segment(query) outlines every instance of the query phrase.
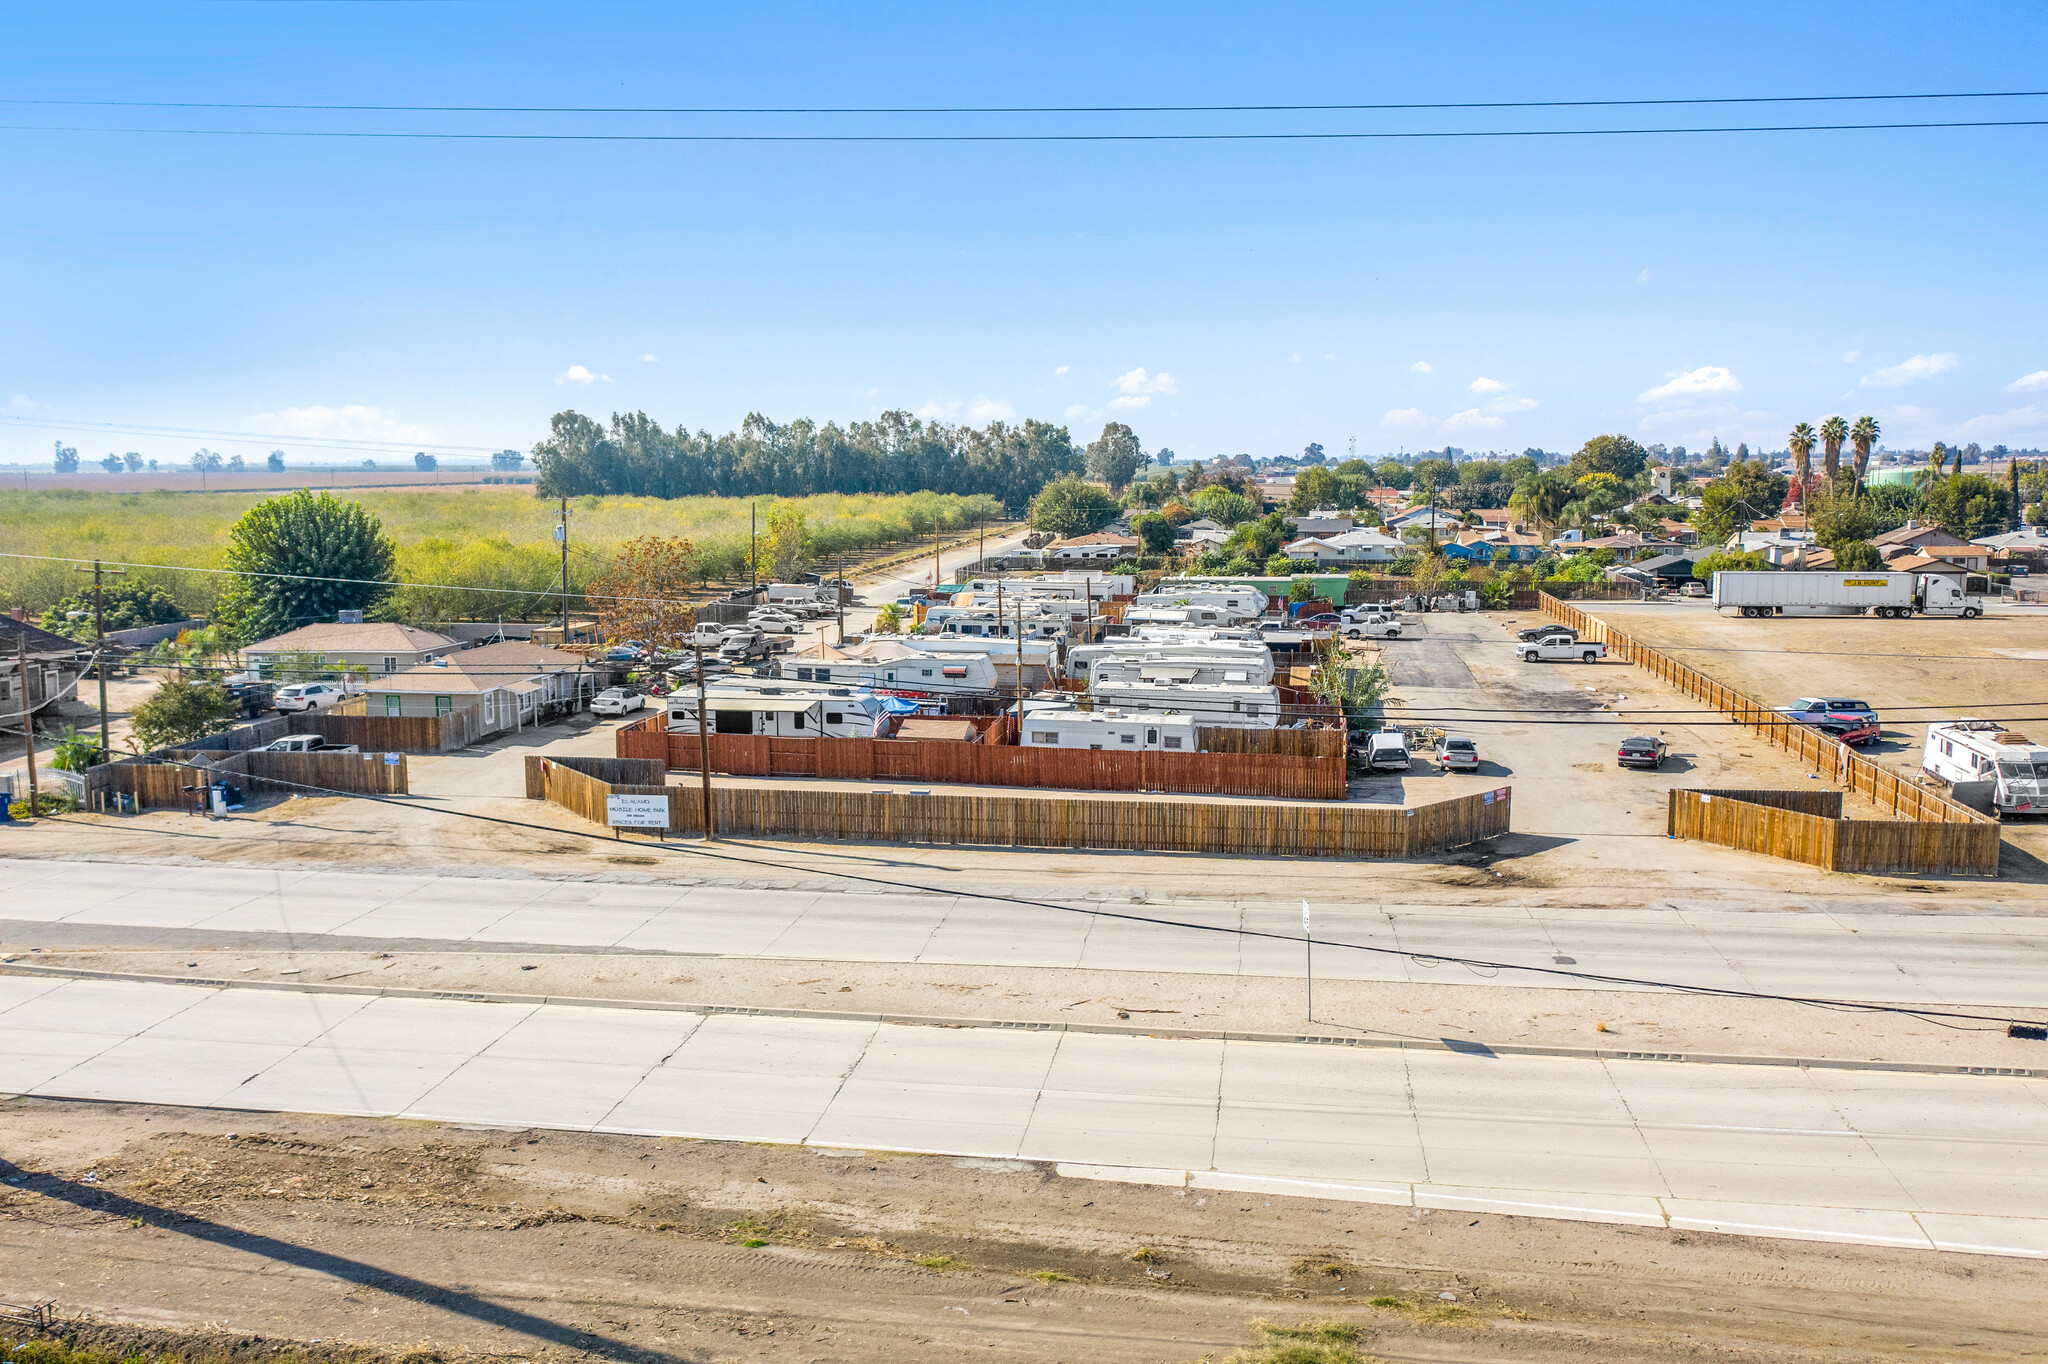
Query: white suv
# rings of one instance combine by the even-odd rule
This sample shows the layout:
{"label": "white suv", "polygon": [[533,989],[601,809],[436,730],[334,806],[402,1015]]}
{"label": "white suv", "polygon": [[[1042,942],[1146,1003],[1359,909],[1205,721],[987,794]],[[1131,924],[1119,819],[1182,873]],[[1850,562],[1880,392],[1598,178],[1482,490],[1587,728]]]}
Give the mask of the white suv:
{"label": "white suv", "polygon": [[314,711],[332,706],[345,699],[346,693],[339,685],[325,682],[314,682],[286,686],[278,689],[274,696],[273,704],[279,712],[298,711]]}

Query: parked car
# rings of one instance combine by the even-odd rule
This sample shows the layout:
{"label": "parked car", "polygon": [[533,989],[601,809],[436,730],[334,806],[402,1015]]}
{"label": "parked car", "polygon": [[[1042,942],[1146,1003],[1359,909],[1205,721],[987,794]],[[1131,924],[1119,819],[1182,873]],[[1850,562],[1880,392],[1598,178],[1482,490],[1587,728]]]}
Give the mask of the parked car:
{"label": "parked car", "polygon": [[749,613],[748,624],[756,629],[767,633],[794,634],[801,632],[801,622],[794,616],[779,610],[758,609]]}
{"label": "parked car", "polygon": [[1873,707],[1863,701],[1850,698],[1809,697],[1800,697],[1789,705],[1776,708],[1778,712],[1802,723],[1818,725],[1829,722],[1853,722],[1874,726],[1879,723],[1879,718]]}
{"label": "parked car", "polygon": [[1297,628],[1310,629],[1335,629],[1344,623],[1336,613],[1324,612],[1298,618],[1296,622]]}
{"label": "parked car", "polygon": [[1531,641],[1554,635],[1575,636],[1575,630],[1567,625],[1553,623],[1524,629],[1518,632],[1518,639],[1522,641]]}
{"label": "parked car", "polygon": [[1651,769],[1657,769],[1669,755],[1668,746],[1664,740],[1649,736],[1632,736],[1622,741],[1617,753],[1618,766]]}
{"label": "parked car", "polygon": [[1516,644],[1517,656],[1524,662],[1549,661],[1579,661],[1590,664],[1605,656],[1605,644],[1596,641],[1582,640],[1570,635],[1557,636],[1553,635]]}
{"label": "parked car", "polygon": [[1710,591],[1705,583],[1694,579],[1685,582],[1679,590],[1680,595],[1687,597],[1706,597],[1710,595]]}
{"label": "parked car", "polygon": [[591,709],[594,714],[605,715],[621,715],[643,708],[647,702],[646,696],[626,688],[614,687],[599,693],[592,699]]}
{"label": "parked car", "polygon": [[1434,756],[1438,765],[1445,770],[1477,771],[1481,765],[1475,740],[1467,736],[1455,735],[1445,735],[1438,740]]}
{"label": "parked car", "polygon": [[339,684],[324,682],[314,682],[289,685],[278,689],[272,703],[279,712],[306,712],[330,707],[346,699],[346,693]]}
{"label": "parked car", "polygon": [[1365,617],[1354,619],[1343,626],[1340,632],[1344,637],[1356,639],[1373,638],[1399,638],[1401,633],[1400,626],[1392,620],[1384,617]]}
{"label": "parked car", "polygon": [[1860,746],[1876,743],[1882,736],[1881,726],[1875,721],[1862,721],[1850,719],[1836,720],[1822,720],[1813,727],[1845,744]]}
{"label": "parked car", "polygon": [[1369,734],[1366,745],[1366,767],[1372,771],[1391,770],[1407,770],[1411,760],[1404,733],[1397,729],[1386,729]]}
{"label": "parked car", "polygon": [[259,752],[288,752],[355,753],[359,752],[358,746],[353,744],[329,744],[321,735],[291,735],[274,741],[255,750]]}

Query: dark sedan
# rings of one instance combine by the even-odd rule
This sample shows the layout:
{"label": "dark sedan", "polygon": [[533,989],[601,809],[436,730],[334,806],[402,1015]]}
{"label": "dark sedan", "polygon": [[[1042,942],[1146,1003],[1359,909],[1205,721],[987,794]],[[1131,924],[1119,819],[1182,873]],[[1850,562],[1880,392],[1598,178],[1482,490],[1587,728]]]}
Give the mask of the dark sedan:
{"label": "dark sedan", "polygon": [[1634,736],[1624,740],[1617,751],[1618,766],[1651,769],[1659,768],[1668,755],[1668,746],[1662,739],[1645,736]]}

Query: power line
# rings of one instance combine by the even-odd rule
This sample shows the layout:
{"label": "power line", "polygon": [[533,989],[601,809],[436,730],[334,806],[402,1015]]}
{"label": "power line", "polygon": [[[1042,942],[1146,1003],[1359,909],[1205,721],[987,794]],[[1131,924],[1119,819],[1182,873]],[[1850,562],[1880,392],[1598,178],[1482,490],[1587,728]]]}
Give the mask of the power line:
{"label": "power line", "polygon": [[346,140],[710,144],[897,144],[1331,142],[1637,137],[1641,136],[2017,128],[2048,127],[2048,119],[1862,123],[1546,129],[1172,133],[961,134],[739,134],[561,133],[97,127],[65,125],[0,125],[1,132]]}
{"label": "power line", "polygon": [[323,112],[562,113],[690,115],[886,115],[1145,113],[1275,112],[1361,112],[1705,106],[2029,98],[2048,96],[2048,91],[2018,90],[1868,94],[1572,100],[1375,103],[1076,106],[587,106],[351,104],[195,101],[126,101],[19,98],[0,99],[0,106],[196,109]]}

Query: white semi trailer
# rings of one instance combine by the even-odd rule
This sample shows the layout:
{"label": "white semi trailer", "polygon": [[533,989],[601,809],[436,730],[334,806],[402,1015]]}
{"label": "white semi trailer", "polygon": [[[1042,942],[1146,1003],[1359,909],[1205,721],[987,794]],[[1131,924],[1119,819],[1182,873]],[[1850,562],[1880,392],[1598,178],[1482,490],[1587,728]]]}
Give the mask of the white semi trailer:
{"label": "white semi trailer", "polygon": [[[1734,608],[1746,617],[1871,615],[1902,619],[1916,613],[1935,616],[1975,618],[1983,613],[1983,594],[1966,590],[1965,583],[1948,574],[1882,571],[1846,572],[1788,570],[1784,571],[1719,571],[1713,574],[1713,602],[1715,609]],[[1986,581],[1980,576],[1968,586],[1980,586]]]}

